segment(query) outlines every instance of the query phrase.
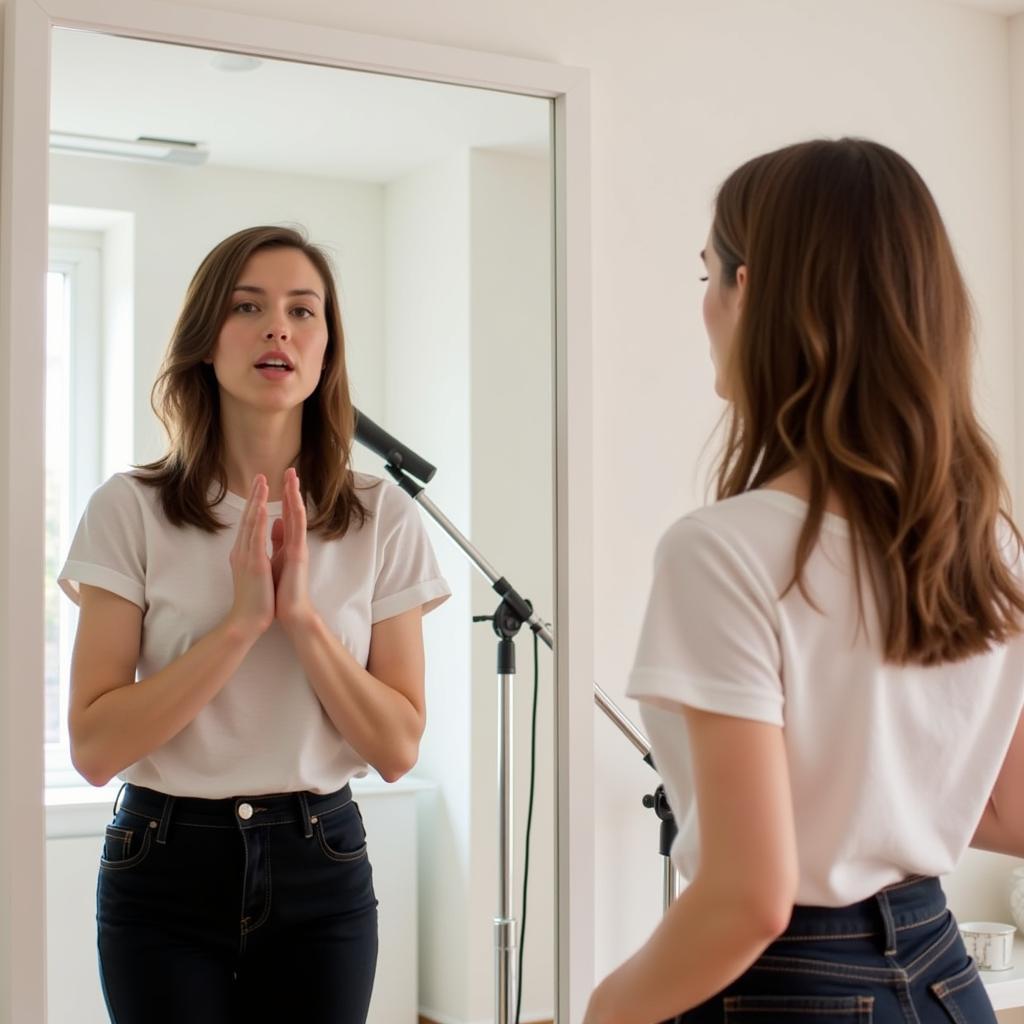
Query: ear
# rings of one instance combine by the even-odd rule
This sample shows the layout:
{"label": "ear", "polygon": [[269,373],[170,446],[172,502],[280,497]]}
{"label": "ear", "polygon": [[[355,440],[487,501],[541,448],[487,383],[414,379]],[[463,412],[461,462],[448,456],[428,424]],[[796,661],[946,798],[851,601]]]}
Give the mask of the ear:
{"label": "ear", "polygon": [[745,293],[748,277],[748,270],[746,265],[741,265],[737,268],[736,277],[736,290],[737,308],[742,308],[745,297]]}

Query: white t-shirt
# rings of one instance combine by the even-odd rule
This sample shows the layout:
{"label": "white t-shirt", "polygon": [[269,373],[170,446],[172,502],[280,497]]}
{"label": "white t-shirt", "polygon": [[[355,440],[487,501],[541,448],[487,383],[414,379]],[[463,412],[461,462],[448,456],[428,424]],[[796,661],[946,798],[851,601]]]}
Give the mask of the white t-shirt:
{"label": "white t-shirt", "polygon": [[803,500],[781,492],[758,490],[727,499],[684,517],[669,529],[657,549],[654,579],[628,694],[642,702],[642,717],[679,831],[671,858],[684,877],[693,879],[699,860],[699,833],[688,739],[681,705],[782,726],[790,771],[799,862],[798,904],[838,906],[856,902],[911,874],[948,874],[968,846],[996,780],[1024,702],[1024,638],[957,664],[934,667],[899,667],[884,663],[877,610],[867,576],[861,575],[867,631],[860,627],[847,520],[829,513],[804,572],[809,592],[823,614],[814,610],[795,587],[778,599],[792,576],[797,539],[809,506]]}
{"label": "white t-shirt", "polygon": [[[306,790],[329,793],[368,771],[366,763],[337,731],[321,705],[284,630],[276,622],[258,639],[218,695],[177,735],[120,774],[123,780],[174,795],[213,798]],[[138,605],[144,611],[137,679],[146,679],[175,660],[224,619],[234,602],[229,557],[246,500],[228,491],[214,512],[229,527],[216,533],[169,525],[162,511],[157,490],[122,472],[107,480],[90,499],[59,577],[61,588],[78,603],[78,582],[104,588]],[[319,532],[308,533],[310,595],[319,615],[360,664],[367,664],[372,625],[421,605],[425,614],[451,594],[441,575],[416,505],[397,485],[356,473],[357,494],[371,514],[364,526],[353,525],[342,539],[324,540]],[[272,524],[281,514],[281,502],[268,503],[268,553]]]}

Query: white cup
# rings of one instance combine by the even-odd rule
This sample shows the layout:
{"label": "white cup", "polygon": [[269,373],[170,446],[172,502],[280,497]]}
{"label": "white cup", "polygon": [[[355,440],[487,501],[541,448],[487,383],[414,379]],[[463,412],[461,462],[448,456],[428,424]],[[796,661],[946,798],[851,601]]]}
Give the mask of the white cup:
{"label": "white cup", "polygon": [[999,971],[1013,968],[1012,957],[1015,926],[994,922],[966,922],[958,926],[968,954],[976,961],[979,970],[988,971]]}

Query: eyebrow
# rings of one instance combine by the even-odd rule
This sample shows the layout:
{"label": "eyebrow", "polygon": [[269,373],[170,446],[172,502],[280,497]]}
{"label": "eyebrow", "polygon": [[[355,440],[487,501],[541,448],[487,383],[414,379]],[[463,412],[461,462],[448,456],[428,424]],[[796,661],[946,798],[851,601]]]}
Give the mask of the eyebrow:
{"label": "eyebrow", "polygon": [[[238,293],[238,291],[265,295],[266,291],[260,287],[247,285],[238,285],[232,290]],[[312,295],[322,302],[322,298],[315,290],[309,289],[295,289],[287,292],[287,295],[291,296]]]}

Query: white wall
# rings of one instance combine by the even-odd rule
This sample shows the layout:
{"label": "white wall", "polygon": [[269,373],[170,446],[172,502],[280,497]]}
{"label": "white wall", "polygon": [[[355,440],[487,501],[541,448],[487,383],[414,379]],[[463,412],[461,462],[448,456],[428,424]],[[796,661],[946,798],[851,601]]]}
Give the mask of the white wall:
{"label": "white wall", "polygon": [[[387,185],[385,206],[386,244],[386,396],[388,430],[440,467],[430,487],[430,498],[459,529],[471,536],[470,431],[469,160],[464,152]],[[473,954],[465,924],[469,917],[473,833],[470,811],[472,780],[469,742],[472,702],[470,675],[470,569],[464,557],[431,521],[431,540],[454,596],[424,621],[428,719],[416,773],[439,783],[438,797],[420,803],[420,1011],[438,1019],[468,1020],[469,999],[465,968]]]}
{"label": "white wall", "polygon": [[[1011,140],[1013,261],[1013,315],[1015,359],[1014,375],[1016,395],[1024,395],[1024,314],[1024,14],[1010,19],[1010,75],[1011,113],[1010,132]],[[960,913],[960,907],[991,919],[1011,921],[1006,912],[1006,895],[1009,890],[1011,870],[1021,862],[1012,858],[1002,858],[970,851],[956,873],[956,878],[947,880],[946,887],[954,913]],[[1024,512],[1021,492],[1024,488],[1024,419],[1018,403],[1016,430],[1017,443],[1016,454],[1018,490],[1017,497],[1017,517],[1019,522]],[[998,1014],[1002,1024],[1024,1024],[1024,1008]],[[986,893],[986,903],[977,908],[975,894],[979,891]],[[1024,937],[1018,934],[1016,938],[1019,949]]]}
{"label": "white wall", "polygon": [[332,257],[336,271],[354,400],[373,419],[383,416],[383,186],[338,180],[218,167],[166,167],[100,158],[53,155],[51,159],[51,203],[131,211],[135,217],[135,365],[134,372],[135,456],[140,462],[154,459],[165,451],[165,437],[149,405],[150,392],[189,282],[201,259],[215,244],[236,230],[258,224],[300,224],[311,240],[325,247]]}
{"label": "white wall", "polygon": [[[553,346],[551,295],[551,168],[547,161],[478,150],[471,155],[471,364],[473,540],[494,566],[549,622],[553,615],[552,376]],[[497,908],[496,765],[497,709],[496,636],[486,623],[473,631],[473,711],[472,726],[473,818],[475,822],[473,948],[478,951],[471,979],[471,1020],[488,1020],[493,1014],[493,938],[490,923]],[[554,912],[555,906],[553,653],[541,644],[536,781],[523,978],[522,1020],[554,1018]],[[529,777],[530,719],[533,673],[533,644],[530,629],[522,629],[517,640],[517,675],[513,692],[515,843],[512,917],[522,926],[520,900]],[[473,612],[492,614],[499,600],[480,573],[473,573]]]}
{"label": "white wall", "polygon": [[[1010,58],[1011,169],[1013,185],[1012,210],[1013,252],[1013,308],[1015,349],[1018,354],[1016,362],[1015,387],[1017,395],[1024,395],[1024,359],[1019,355],[1024,349],[1024,14],[1010,19]],[[1024,488],[1024,411],[1018,404],[1016,434],[1019,440],[1017,448],[1017,478],[1021,485],[1018,492],[1018,516],[1024,508],[1019,496],[1019,491]]]}
{"label": "white wall", "polygon": [[[390,429],[439,464],[439,472],[430,497],[498,569],[549,615],[553,606],[552,583],[550,168],[545,161],[492,152],[462,153],[391,183],[386,192],[387,254],[387,404]],[[427,622],[428,724],[416,773],[439,784],[439,798],[421,802],[420,941],[421,1012],[438,1021],[481,1021],[493,1014],[493,919],[497,910],[496,789],[496,639],[488,625],[469,625],[472,614],[492,614],[499,600],[448,539],[433,529],[436,550],[456,594]],[[553,854],[551,654],[542,648],[537,775],[523,1005],[523,1019],[553,1017]],[[514,917],[518,920],[527,796],[532,651],[528,629],[519,639],[516,691],[516,852]]]}
{"label": "white wall", "polygon": [[[185,6],[225,9],[590,67],[593,147],[595,659],[603,686],[620,697],[634,648],[654,544],[663,526],[702,498],[693,474],[699,450],[719,412],[699,317],[696,253],[703,244],[714,186],[742,159],[773,146],[820,134],[860,133],[890,143],[906,154],[931,183],[951,230],[981,315],[981,387],[985,414],[1012,471],[1016,446],[1011,260],[1008,50],[1005,19],[931,0],[728,0],[652,0],[638,7],[613,0],[525,0],[497,5],[457,0],[427,6],[415,0],[350,0],[342,6],[317,0],[173,0]],[[595,950],[598,972],[607,971],[640,943],[658,918],[661,868],[655,855],[656,828],[638,802],[652,778],[611,728],[598,719],[595,744],[597,868]]]}

